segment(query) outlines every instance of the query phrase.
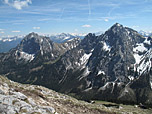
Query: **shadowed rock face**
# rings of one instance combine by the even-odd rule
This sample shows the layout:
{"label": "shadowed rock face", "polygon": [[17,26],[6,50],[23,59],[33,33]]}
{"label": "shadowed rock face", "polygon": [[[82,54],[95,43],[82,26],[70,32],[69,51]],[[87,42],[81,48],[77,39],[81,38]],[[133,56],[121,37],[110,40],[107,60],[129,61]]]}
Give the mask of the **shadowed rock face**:
{"label": "shadowed rock face", "polygon": [[[31,83],[45,86],[58,91],[66,93],[71,93],[77,96],[82,99],[95,99],[108,100],[117,102],[132,103],[137,103],[141,102],[150,105],[151,103],[147,101],[152,98],[150,97],[151,91],[151,76],[150,72],[151,64],[151,38],[145,38],[132,29],[128,28],[116,23],[108,30],[103,34],[99,36],[94,36],[96,35],[90,33],[81,41],[77,39],[61,44],[54,43],[46,37],[41,37],[34,33],[27,35],[23,40],[18,47],[12,50],[7,54],[1,56],[1,64],[4,66],[0,69],[3,74],[4,68],[5,66],[7,69],[7,60],[11,61],[22,66],[10,65],[8,70],[4,72],[9,74],[7,75],[10,79],[24,83]],[[17,50],[21,54],[14,55]],[[29,58],[28,60],[24,57],[26,56]],[[141,93],[145,92],[145,96]],[[144,98],[146,101],[140,99]]]}

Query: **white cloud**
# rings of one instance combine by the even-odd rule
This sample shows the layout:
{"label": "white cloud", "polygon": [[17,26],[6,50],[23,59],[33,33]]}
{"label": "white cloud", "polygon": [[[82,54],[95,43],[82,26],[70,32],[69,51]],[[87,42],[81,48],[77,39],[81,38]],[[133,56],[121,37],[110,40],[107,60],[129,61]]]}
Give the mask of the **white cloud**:
{"label": "white cloud", "polygon": [[20,31],[11,31],[14,33],[18,33],[22,31]]}
{"label": "white cloud", "polygon": [[74,29],[75,32],[78,32],[78,29]]}
{"label": "white cloud", "polygon": [[9,2],[9,0],[4,0],[4,1],[7,5]]}
{"label": "white cloud", "polygon": [[108,19],[104,19],[105,23],[106,22],[110,21]]}
{"label": "white cloud", "polygon": [[5,29],[0,29],[0,31],[3,31]]}
{"label": "white cloud", "polygon": [[89,25],[85,24],[87,25],[82,25],[82,27],[86,28],[90,28],[92,26],[90,25]]}
{"label": "white cloud", "polygon": [[89,15],[91,15],[91,9],[90,0],[88,0],[88,4],[89,10]]}
{"label": "white cloud", "polygon": [[40,27],[33,27],[33,29],[40,29]]}
{"label": "white cloud", "polygon": [[0,34],[4,34],[4,32],[5,34],[4,29],[0,29]]}
{"label": "white cloud", "polygon": [[17,0],[4,0],[4,3],[9,5],[10,6],[11,6],[19,10],[20,10],[24,7],[26,7],[30,4],[32,4],[32,1],[30,0],[23,0],[25,1]]}
{"label": "white cloud", "polygon": [[140,26],[136,25],[131,27],[134,29],[140,28],[138,27]]}
{"label": "white cloud", "polygon": [[0,31],[1,34],[4,34],[4,31]]}

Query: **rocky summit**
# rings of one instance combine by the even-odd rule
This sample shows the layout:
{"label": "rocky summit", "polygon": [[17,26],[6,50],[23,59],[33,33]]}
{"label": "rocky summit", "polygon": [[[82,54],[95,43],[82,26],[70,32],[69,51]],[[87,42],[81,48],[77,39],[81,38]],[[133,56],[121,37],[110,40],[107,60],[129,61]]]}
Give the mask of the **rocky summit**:
{"label": "rocky summit", "polygon": [[34,33],[31,33],[25,37],[17,47],[4,54],[0,54],[0,74],[6,75],[9,79],[23,83],[41,85],[47,87],[56,91],[72,95],[79,99],[88,100],[92,99],[99,100],[103,100],[127,104],[138,104],[142,103],[148,107],[152,107],[152,71],[151,67],[152,61],[151,51],[152,47],[152,41],[151,37],[145,37],[141,35],[136,31],[130,28],[124,26],[118,23],[116,23],[104,33],[100,35],[96,36],[95,34],[89,33],[85,38],[81,40],[77,38],[63,43],[56,43],[52,42],[49,38],[40,36]]}

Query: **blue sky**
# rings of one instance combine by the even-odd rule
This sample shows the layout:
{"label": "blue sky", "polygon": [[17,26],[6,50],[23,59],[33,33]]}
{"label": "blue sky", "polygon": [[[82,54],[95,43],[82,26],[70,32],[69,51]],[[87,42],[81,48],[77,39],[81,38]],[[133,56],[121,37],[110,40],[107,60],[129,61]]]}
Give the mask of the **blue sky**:
{"label": "blue sky", "polygon": [[103,31],[107,30],[110,27],[117,22],[124,25],[132,28],[136,30],[152,31],[152,0],[0,0],[0,36],[15,35],[24,35],[30,32],[35,32],[48,34],[61,33],[63,32],[68,33],[85,33]]}

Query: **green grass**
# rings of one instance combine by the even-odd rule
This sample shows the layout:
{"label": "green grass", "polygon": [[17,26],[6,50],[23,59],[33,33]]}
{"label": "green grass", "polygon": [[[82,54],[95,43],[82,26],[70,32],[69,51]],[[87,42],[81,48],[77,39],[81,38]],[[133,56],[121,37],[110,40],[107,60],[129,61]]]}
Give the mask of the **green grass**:
{"label": "green grass", "polygon": [[108,104],[113,105],[118,105],[119,107],[123,107],[121,108],[117,108],[113,106],[112,108],[111,106],[111,109],[121,113],[124,112],[135,114],[152,114],[152,109],[151,108],[147,109],[143,109],[139,107],[135,107],[134,105],[127,105],[114,103],[105,101],[95,101],[95,104],[100,105]]}
{"label": "green grass", "polygon": [[61,57],[59,56],[57,59],[46,62],[42,63],[45,64],[47,65],[56,63]]}

